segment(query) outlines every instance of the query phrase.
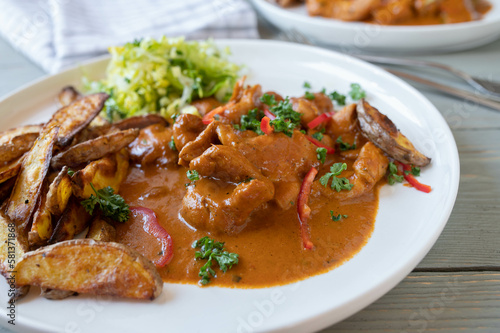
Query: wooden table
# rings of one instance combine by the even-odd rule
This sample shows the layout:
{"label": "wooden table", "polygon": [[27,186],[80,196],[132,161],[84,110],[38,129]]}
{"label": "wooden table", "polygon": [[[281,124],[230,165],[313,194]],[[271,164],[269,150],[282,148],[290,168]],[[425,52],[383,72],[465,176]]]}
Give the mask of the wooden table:
{"label": "wooden table", "polygon": [[[500,113],[460,100],[447,97],[417,86],[442,113],[452,130],[460,152],[461,176],[459,194],[453,211],[447,225],[434,247],[410,275],[391,291],[373,304],[349,318],[324,330],[325,332],[500,332]],[[492,44],[473,50],[451,54],[415,57],[442,62],[453,66],[475,75],[500,81],[500,40]],[[0,39],[0,99],[11,91],[32,80],[42,76],[44,72]],[[277,32],[261,22],[260,31],[263,38],[274,38]],[[445,75],[440,78],[456,85],[456,81]],[[10,331],[0,328],[3,333]]]}

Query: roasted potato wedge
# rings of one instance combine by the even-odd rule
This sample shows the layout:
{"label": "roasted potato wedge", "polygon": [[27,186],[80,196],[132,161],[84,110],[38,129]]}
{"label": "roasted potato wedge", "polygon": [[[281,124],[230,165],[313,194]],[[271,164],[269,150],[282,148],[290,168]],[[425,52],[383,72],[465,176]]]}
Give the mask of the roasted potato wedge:
{"label": "roasted potato wedge", "polygon": [[23,162],[24,158],[24,156],[23,156],[8,164],[0,167],[0,183],[2,183],[14,177],[18,174]]}
{"label": "roasted potato wedge", "polygon": [[31,229],[28,233],[28,241],[31,248],[39,246],[45,245],[48,240],[51,236],[53,231],[52,220],[52,215],[48,209],[47,202],[47,185],[45,185],[43,189],[36,209],[34,213],[32,222]]}
{"label": "roasted potato wedge", "polygon": [[89,164],[83,169],[75,173],[71,179],[73,187],[73,192],[75,196],[81,199],[88,199],[94,192],[89,184],[92,183],[97,191],[108,186],[112,187],[116,194],[119,190],[120,185],[127,175],[129,166],[129,159],[127,149],[123,149],[114,154],[106,156]]}
{"label": "roasted potato wedge", "polygon": [[63,242],[48,246],[26,254],[16,265],[16,286],[35,285],[44,288],[73,291],[78,293],[108,295],[138,299],[154,299],[161,294],[163,286],[162,280],[154,265],[147,259],[137,252],[124,245],[112,242],[101,242],[90,239],[77,239]]}
{"label": "roasted potato wedge", "polygon": [[91,219],[91,217],[85,210],[78,199],[72,196],[65,210],[59,219],[50,238],[49,243],[52,244],[63,241],[73,239],[75,235],[81,233],[88,225]]}
{"label": "roasted potato wedge", "polygon": [[51,127],[46,130],[47,132],[39,137],[24,159],[15,185],[8,203],[6,212],[9,218],[22,230],[26,230],[28,226],[39,197],[44,180],[50,165],[50,161],[52,157],[53,147],[58,134],[58,127]]}
{"label": "roasted potato wedge", "polygon": [[76,296],[77,294],[76,292],[72,291],[63,290],[46,288],[41,288],[41,291],[40,296],[41,296],[47,299],[54,300],[59,300],[64,299],[71,296]]}
{"label": "roasted potato wedge", "polygon": [[363,99],[361,99],[357,105],[357,113],[359,122],[362,130],[366,137],[389,156],[398,161],[407,164],[412,164],[421,167],[428,165],[431,159],[420,153],[406,137],[400,132],[392,121]]}
{"label": "roasted potato wedge", "polygon": [[4,202],[5,200],[9,198],[12,192],[12,190],[14,187],[16,180],[15,178],[12,178],[2,183],[0,183],[0,203]]}
{"label": "roasted potato wedge", "polygon": [[0,134],[0,165],[8,163],[18,158],[31,149],[43,126],[41,125],[29,125],[9,130],[1,133]]}
{"label": "roasted potato wedge", "polygon": [[69,200],[72,194],[72,185],[70,177],[68,174],[68,168],[64,166],[57,176],[52,182],[49,187],[47,195],[47,208],[53,215],[60,216],[66,208]]}
{"label": "roasted potato wedge", "polygon": [[15,269],[15,265],[28,250],[28,243],[26,238],[18,232],[14,223],[0,210],[0,239],[2,240],[0,243],[0,271],[7,279],[9,276],[8,271],[12,271]]}
{"label": "roasted potato wedge", "polygon": [[91,223],[86,237],[97,241],[110,242],[115,241],[116,237],[116,231],[115,227],[106,221],[105,219],[98,215],[93,219]]}
{"label": "roasted potato wedge", "polygon": [[90,123],[98,114],[102,109],[106,100],[109,96],[104,93],[97,93],[79,98],[72,103],[59,109],[52,117],[47,126],[55,126],[59,127],[59,131],[57,139],[57,144],[60,146],[66,146],[71,143],[73,137]]}
{"label": "roasted potato wedge", "polygon": [[167,120],[163,117],[159,115],[151,114],[147,114],[149,115],[137,116],[131,117],[117,122],[112,124],[113,127],[123,131],[124,130],[135,128],[140,129],[147,127],[154,124],[160,124],[167,125]]}
{"label": "roasted potato wedge", "polygon": [[52,167],[56,169],[66,166],[71,167],[75,167],[84,163],[96,160],[103,157],[108,154],[115,153],[129,145],[139,134],[139,129],[130,129],[122,131],[116,132],[99,137],[95,139],[83,142],[71,147],[52,158]]}
{"label": "roasted potato wedge", "polygon": [[58,97],[59,101],[62,106],[66,106],[72,103],[82,96],[73,86],[65,86],[58,95]]}

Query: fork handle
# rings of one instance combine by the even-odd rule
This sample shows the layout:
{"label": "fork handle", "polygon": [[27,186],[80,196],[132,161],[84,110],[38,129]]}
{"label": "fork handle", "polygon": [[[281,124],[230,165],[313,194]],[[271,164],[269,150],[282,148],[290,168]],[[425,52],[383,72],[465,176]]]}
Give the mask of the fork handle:
{"label": "fork handle", "polygon": [[430,67],[440,69],[451,73],[463,79],[473,87],[482,91],[485,91],[484,87],[475,82],[472,76],[460,70],[450,66],[444,64],[428,61],[411,59],[399,58],[385,57],[381,56],[359,55],[354,55],[361,59],[366,61],[371,62],[382,64],[397,65],[414,66],[421,67]]}

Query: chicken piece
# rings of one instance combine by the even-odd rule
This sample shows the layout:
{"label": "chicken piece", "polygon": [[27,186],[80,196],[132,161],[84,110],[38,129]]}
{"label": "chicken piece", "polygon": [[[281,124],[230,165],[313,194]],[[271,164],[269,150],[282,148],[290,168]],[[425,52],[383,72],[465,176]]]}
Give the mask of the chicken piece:
{"label": "chicken piece", "polygon": [[442,1],[443,0],[414,0],[414,7],[416,11],[419,16],[434,16],[438,14],[439,10],[439,6]]}
{"label": "chicken piece", "polygon": [[[191,105],[195,107],[200,115],[203,116],[207,113],[216,108],[222,105],[218,100],[213,97],[207,97],[192,102]],[[178,117],[176,121],[177,123],[178,119]]]}
{"label": "chicken piece", "polygon": [[325,94],[321,92],[317,93],[314,93],[314,97],[315,98],[310,101],[315,105],[318,110],[320,114],[326,113],[334,111],[334,107],[331,99]]}
{"label": "chicken piece", "polygon": [[414,9],[413,11],[414,4],[414,0],[390,0],[386,5],[380,8],[374,9],[372,12],[372,16],[375,22],[381,24],[385,25],[396,24],[402,21],[407,20],[415,16]]}
{"label": "chicken piece", "polygon": [[314,166],[320,165],[316,153],[316,146],[311,143],[304,135],[298,131],[294,131],[292,139],[282,133],[274,133],[270,135],[264,135],[245,140],[236,146],[249,161],[258,168],[263,175],[274,182],[288,182],[301,181],[307,172]]}
{"label": "chicken piece", "polygon": [[234,88],[233,93],[228,103],[219,107],[222,111],[217,113],[221,122],[228,123],[239,124],[241,116],[247,114],[250,110],[261,107],[262,103],[259,98],[262,96],[262,90],[260,85],[255,85],[250,87],[244,88],[244,83],[245,77],[244,77],[238,81]]}
{"label": "chicken piece", "polygon": [[274,197],[274,185],[260,173],[239,151],[232,147],[218,145],[210,147],[202,155],[191,161],[190,168],[197,171],[203,178],[188,187],[187,192],[183,199],[180,215],[186,222],[194,228],[218,233],[236,234],[245,228],[250,214],[256,209]]}
{"label": "chicken piece", "polygon": [[331,188],[329,182],[325,188],[318,180],[314,181],[312,188],[312,193],[319,194],[339,200],[344,200],[356,198],[370,191],[375,185],[386,173],[389,161],[382,151],[369,141],[362,148],[357,159],[355,161],[353,165],[354,173],[348,178],[350,183],[354,185],[350,190],[342,190],[338,192]]}
{"label": "chicken piece", "polygon": [[480,18],[480,14],[476,10],[474,5],[473,0],[442,0],[440,4],[441,17],[445,23],[459,23],[472,21]]}
{"label": "chicken piece", "polygon": [[274,202],[283,210],[287,210],[291,208],[296,202],[300,191],[301,186],[301,182],[296,181],[294,182],[274,182],[275,191]]}
{"label": "chicken piece", "polygon": [[132,161],[136,163],[145,164],[154,162],[160,165],[165,165],[177,162],[177,153],[171,149],[169,144],[172,140],[173,136],[172,128],[159,124],[155,124],[141,130],[139,135],[129,146],[129,150]]}
{"label": "chicken piece", "polygon": [[335,136],[337,136],[350,132],[354,131],[359,124],[358,122],[356,110],[356,104],[350,104],[338,112],[336,112],[328,123],[326,127],[327,133],[331,133]]}
{"label": "chicken piece", "polygon": [[181,114],[176,120],[173,126],[173,135],[176,148],[180,152],[186,144],[196,139],[200,133],[204,130],[205,127],[200,117],[190,114]]}
{"label": "chicken piece", "polygon": [[311,16],[319,16],[328,17],[345,21],[358,21],[366,19],[370,16],[371,11],[380,6],[382,0],[306,0],[307,10]]}
{"label": "chicken piece", "polygon": [[316,118],[320,113],[318,109],[315,104],[311,101],[307,99],[303,98],[291,98],[290,100],[292,104],[292,109],[297,112],[301,113],[301,122],[302,126],[307,127],[307,124]]}

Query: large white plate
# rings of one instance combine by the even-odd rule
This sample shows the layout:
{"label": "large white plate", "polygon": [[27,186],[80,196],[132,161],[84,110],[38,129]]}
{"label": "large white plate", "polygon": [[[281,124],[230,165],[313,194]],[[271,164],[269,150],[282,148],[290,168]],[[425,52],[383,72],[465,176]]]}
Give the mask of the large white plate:
{"label": "large white plate", "polygon": [[[247,65],[249,83],[261,83],[264,89],[274,90],[283,94],[298,95],[303,94],[302,84],[306,79],[317,89],[326,88],[348,91],[350,82],[360,83],[367,91],[370,102],[387,114],[417,146],[433,159],[432,164],[422,172],[422,182],[433,185],[433,192],[426,194],[401,185],[385,186],[381,192],[380,206],[374,232],[367,245],[352,259],[340,267],[327,273],[285,286],[261,289],[200,288],[194,285],[166,284],[162,296],[153,302],[139,302],[78,296],[61,301],[48,301],[32,293],[17,304],[17,324],[8,328],[24,331],[75,332],[75,326],[82,332],[146,332],[160,329],[172,332],[304,332],[318,330],[341,320],[363,308],[390,290],[413,269],[433,245],[447,221],[457,194],[459,179],[459,163],[457,149],[451,132],[440,114],[429,101],[413,88],[399,79],[374,66],[344,55],[316,48],[280,42],[260,41],[220,41],[219,45],[228,45],[232,51],[232,60]],[[79,85],[82,69],[91,77],[101,77],[108,59],[101,59],[38,81],[14,93],[0,102],[1,130],[16,125],[44,121],[56,108],[56,94],[65,84]],[[3,279],[0,283],[0,304],[6,304],[7,286]],[[5,306],[1,308],[2,324],[6,326]]]}
{"label": "large white plate", "polygon": [[304,4],[290,8],[282,8],[265,0],[251,0],[254,5],[263,16],[274,25],[283,30],[295,29],[318,42],[359,53],[365,51],[391,53],[397,52],[402,53],[426,53],[449,52],[477,47],[493,41],[500,37],[500,0],[488,0],[493,4],[493,8],[482,20],[471,22],[455,24],[420,26],[386,26],[356,22],[347,22],[319,17],[312,17],[308,15]]}

